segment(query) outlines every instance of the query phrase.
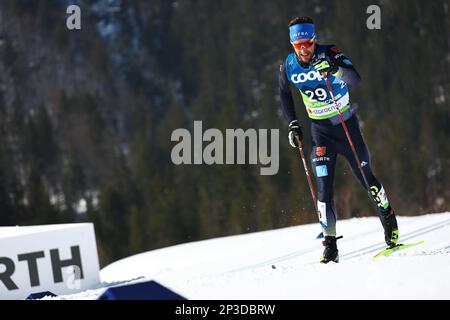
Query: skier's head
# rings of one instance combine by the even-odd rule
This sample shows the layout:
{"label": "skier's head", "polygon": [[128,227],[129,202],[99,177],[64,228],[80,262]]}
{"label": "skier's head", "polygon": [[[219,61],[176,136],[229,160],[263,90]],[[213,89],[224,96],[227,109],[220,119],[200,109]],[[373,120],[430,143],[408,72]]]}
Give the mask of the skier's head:
{"label": "skier's head", "polygon": [[309,63],[315,50],[317,36],[313,20],[309,17],[296,17],[289,22],[289,27],[290,41],[298,58],[303,62]]}

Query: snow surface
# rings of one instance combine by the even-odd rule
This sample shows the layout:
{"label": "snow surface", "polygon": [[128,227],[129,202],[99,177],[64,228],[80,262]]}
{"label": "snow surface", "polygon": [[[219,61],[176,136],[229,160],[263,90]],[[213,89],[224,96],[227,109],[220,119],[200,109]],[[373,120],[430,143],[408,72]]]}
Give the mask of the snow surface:
{"label": "snow surface", "polygon": [[134,282],[153,280],[189,299],[221,300],[238,299],[258,300],[343,299],[450,299],[450,212],[412,217],[398,217],[401,243],[414,243],[424,239],[425,244],[396,252],[388,257],[372,258],[376,253],[385,248],[381,223],[377,217],[359,218],[338,221],[338,233],[345,236],[338,241],[341,262],[324,265],[318,262],[323,250],[321,240],[315,238],[320,232],[319,224],[312,224],[188,243],[143,253],[117,261],[101,270],[102,284],[91,290],[72,295],[58,297],[58,299],[96,299],[110,286]]}

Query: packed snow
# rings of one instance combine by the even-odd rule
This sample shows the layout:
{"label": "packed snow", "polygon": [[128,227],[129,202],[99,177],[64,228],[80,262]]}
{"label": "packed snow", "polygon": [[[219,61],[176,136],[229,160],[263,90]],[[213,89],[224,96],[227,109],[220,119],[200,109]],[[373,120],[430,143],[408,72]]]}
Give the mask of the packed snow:
{"label": "packed snow", "polygon": [[412,217],[398,217],[401,243],[414,243],[424,240],[424,244],[398,251],[387,257],[373,258],[374,255],[385,248],[382,225],[377,217],[359,218],[337,221],[338,235],[344,235],[343,239],[338,240],[340,263],[319,264],[319,259],[323,250],[321,239],[316,239],[320,231],[318,223],[188,243],[138,254],[115,262],[101,270],[102,284],[96,288],[73,295],[61,296],[56,299],[97,299],[108,287],[127,283],[154,280],[188,299],[223,300],[249,300],[351,299],[450,299],[450,212]]}

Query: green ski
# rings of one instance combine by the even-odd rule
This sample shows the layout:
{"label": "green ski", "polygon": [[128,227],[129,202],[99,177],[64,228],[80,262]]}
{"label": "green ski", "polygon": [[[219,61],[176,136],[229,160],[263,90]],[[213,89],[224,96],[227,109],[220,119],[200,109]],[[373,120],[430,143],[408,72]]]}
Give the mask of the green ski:
{"label": "green ski", "polygon": [[406,244],[399,244],[392,248],[388,248],[376,254],[373,258],[379,258],[377,257],[387,256],[397,251],[409,248],[415,246],[420,245],[424,243],[424,239],[416,243]]}

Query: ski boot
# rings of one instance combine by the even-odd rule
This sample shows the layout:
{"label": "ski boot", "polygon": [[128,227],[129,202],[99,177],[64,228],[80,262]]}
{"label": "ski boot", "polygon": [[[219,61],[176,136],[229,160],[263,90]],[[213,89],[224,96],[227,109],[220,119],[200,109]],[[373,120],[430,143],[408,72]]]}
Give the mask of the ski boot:
{"label": "ski boot", "polygon": [[398,241],[399,234],[397,222],[394,210],[391,208],[385,213],[380,213],[380,218],[382,225],[384,229],[385,239],[385,241],[388,246],[388,248],[392,248],[396,246]]}
{"label": "ski boot", "polygon": [[339,261],[339,256],[336,241],[338,239],[343,237],[341,236],[336,238],[335,236],[324,236],[325,240],[321,243],[323,244],[325,248],[322,256],[320,262],[321,263],[325,264],[331,261],[338,263]]}

